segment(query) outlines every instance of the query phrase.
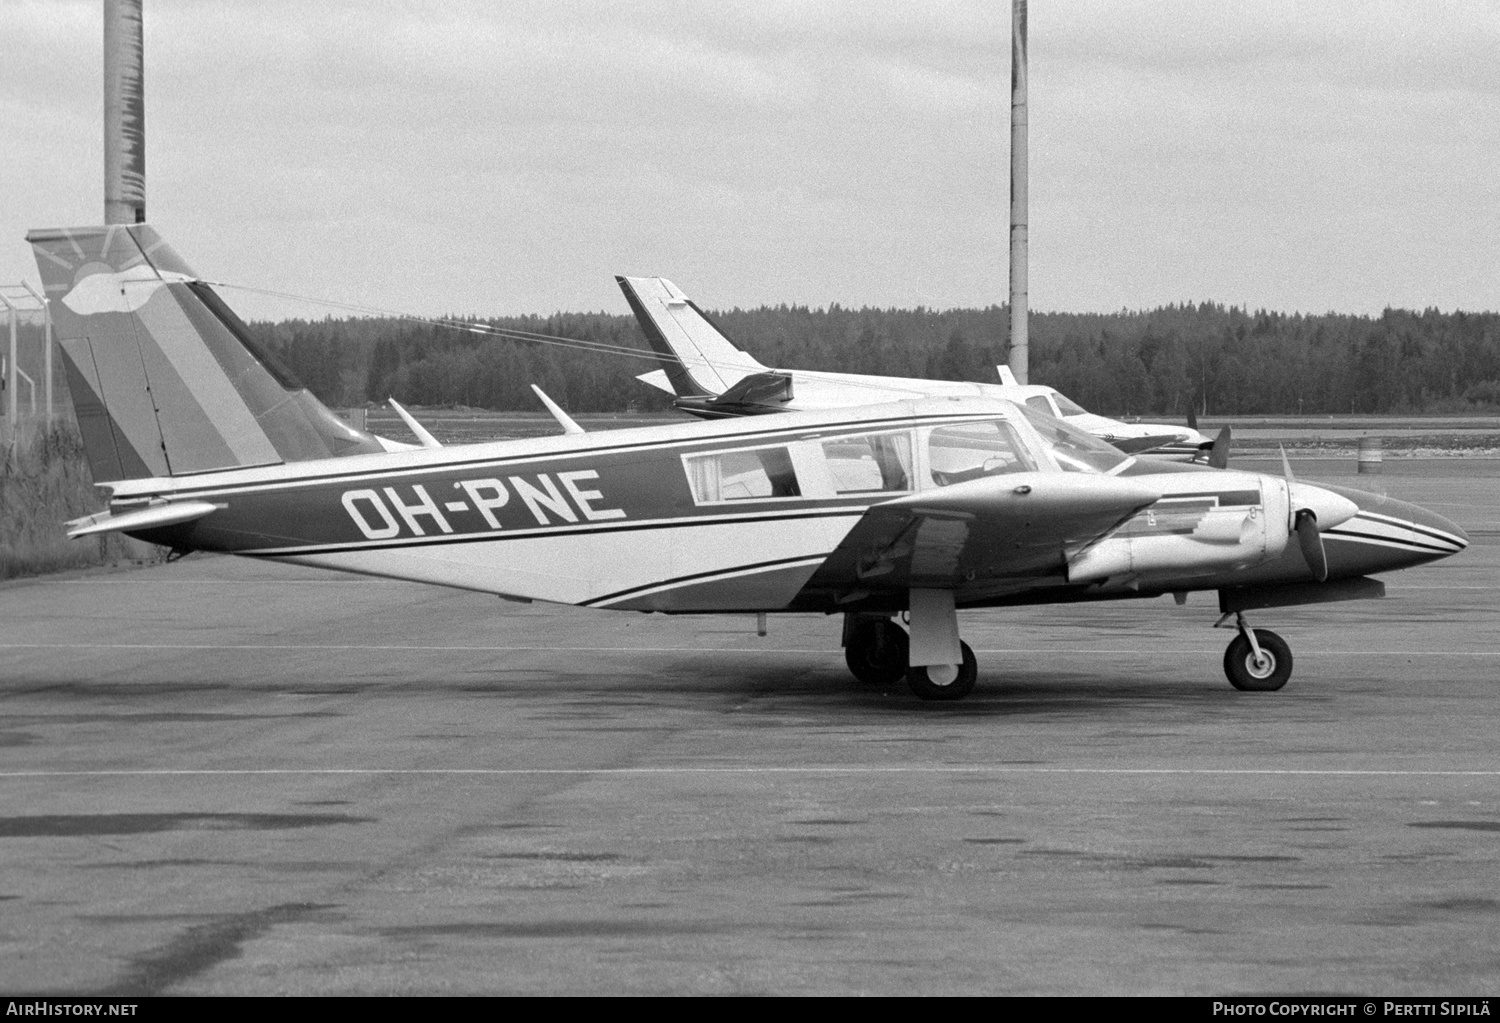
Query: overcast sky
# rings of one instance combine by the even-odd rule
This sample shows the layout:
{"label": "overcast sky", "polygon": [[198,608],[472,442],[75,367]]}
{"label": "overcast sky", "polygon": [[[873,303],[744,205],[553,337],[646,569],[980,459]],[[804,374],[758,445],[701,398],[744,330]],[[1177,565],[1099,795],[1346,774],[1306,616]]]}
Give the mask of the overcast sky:
{"label": "overcast sky", "polygon": [[[1003,303],[1007,295],[1010,26],[1009,2],[774,2],[362,2],[358,0],[145,0],[148,218],[204,277],[406,312],[502,314],[564,310],[628,311],[612,275],[667,275],[707,308],[783,303],[951,307]],[[1253,0],[1031,0],[1031,308],[1091,312],[1205,300],[1285,311],[1372,313],[1389,306],[1500,310],[1500,0]],[[25,230],[96,223],[102,216],[102,0],[0,0],[0,282],[36,279]],[[329,313],[225,292],[237,310],[256,316]]]}

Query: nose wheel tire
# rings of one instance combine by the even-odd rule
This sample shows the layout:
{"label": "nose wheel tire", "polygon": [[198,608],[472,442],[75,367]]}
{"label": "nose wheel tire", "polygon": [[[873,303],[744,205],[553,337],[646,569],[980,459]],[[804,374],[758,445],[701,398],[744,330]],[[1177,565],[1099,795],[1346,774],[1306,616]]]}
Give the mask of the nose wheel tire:
{"label": "nose wheel tire", "polygon": [[862,622],[854,628],[845,647],[846,663],[850,670],[861,683],[870,686],[882,686],[896,683],[907,673],[909,638],[905,631],[888,618]]}
{"label": "nose wheel tire", "polygon": [[972,650],[967,643],[960,642],[963,661],[958,665],[912,666],[906,672],[907,683],[914,694],[922,700],[951,701],[963,698],[973,690],[977,677],[977,661]]}
{"label": "nose wheel tire", "polygon": [[1292,655],[1288,645],[1277,633],[1257,628],[1254,632],[1262,656],[1259,662],[1248,638],[1244,634],[1237,635],[1227,648],[1224,659],[1225,672],[1232,686],[1240,691],[1273,691],[1281,689],[1290,677],[1293,665]]}

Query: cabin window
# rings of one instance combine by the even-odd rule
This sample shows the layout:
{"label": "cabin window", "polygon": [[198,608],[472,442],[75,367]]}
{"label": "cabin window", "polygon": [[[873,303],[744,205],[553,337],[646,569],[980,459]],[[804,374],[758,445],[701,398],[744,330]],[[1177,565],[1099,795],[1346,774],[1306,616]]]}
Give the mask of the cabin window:
{"label": "cabin window", "polygon": [[800,497],[801,491],[788,449],[784,446],[747,450],[738,450],[683,457],[683,461],[695,502],[699,504]]}
{"label": "cabin window", "polygon": [[903,433],[870,434],[838,437],[823,441],[822,446],[826,464],[838,494],[870,492],[900,492],[910,490],[912,473],[911,442],[909,434]]}
{"label": "cabin window", "polygon": [[1044,395],[1037,395],[1026,399],[1025,404],[1029,407],[1048,415],[1056,415],[1053,407]]}
{"label": "cabin window", "polygon": [[1011,427],[1002,421],[988,421],[941,427],[932,430],[929,441],[929,460],[932,479],[940,487],[988,476],[1036,470],[1035,464]]}

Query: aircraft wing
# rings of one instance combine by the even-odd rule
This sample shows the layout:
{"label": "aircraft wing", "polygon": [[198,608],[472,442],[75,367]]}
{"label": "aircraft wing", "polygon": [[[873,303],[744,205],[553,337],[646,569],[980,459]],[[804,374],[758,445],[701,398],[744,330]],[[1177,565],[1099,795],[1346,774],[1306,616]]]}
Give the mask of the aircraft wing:
{"label": "aircraft wing", "polygon": [[1063,574],[1066,550],[1089,544],[1163,496],[1156,490],[1129,479],[1079,474],[1011,473],[972,480],[871,506],[809,582],[806,589],[828,589],[845,593],[907,590],[913,588],[961,590],[963,600],[1015,588],[1037,578]]}

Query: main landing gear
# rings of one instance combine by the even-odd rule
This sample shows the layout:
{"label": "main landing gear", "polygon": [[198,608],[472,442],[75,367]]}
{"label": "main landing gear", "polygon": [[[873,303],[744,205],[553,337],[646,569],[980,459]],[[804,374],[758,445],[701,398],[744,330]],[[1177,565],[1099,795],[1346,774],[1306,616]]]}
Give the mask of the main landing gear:
{"label": "main landing gear", "polygon": [[844,637],[846,662],[850,670],[861,683],[873,687],[889,685],[898,681],[906,674],[909,651],[909,640],[906,631],[890,619],[851,616]]}
{"label": "main landing gear", "polygon": [[969,644],[960,641],[962,664],[950,664],[908,667],[906,674],[907,684],[914,694],[923,700],[948,701],[961,699],[972,691],[977,679],[977,661]]}
{"label": "main landing gear", "polygon": [[846,662],[858,681],[871,686],[890,685],[904,677],[913,694],[924,700],[947,701],[962,699],[973,690],[977,677],[977,661],[971,648],[958,638],[956,617],[951,591],[912,591],[911,635],[888,616],[846,614],[844,638]]}
{"label": "main landing gear", "polygon": [[[1233,613],[1238,634],[1227,648],[1224,657],[1224,668],[1231,685],[1242,691],[1273,691],[1281,689],[1289,679],[1294,664],[1289,645],[1277,634],[1268,630],[1251,628],[1246,622],[1242,613]],[[1226,613],[1215,626],[1220,628],[1231,616]]]}
{"label": "main landing gear", "polygon": [[[973,691],[977,678],[977,662],[972,649],[958,638],[956,617],[951,591],[911,591],[910,634],[888,616],[873,614],[846,614],[843,640],[847,666],[859,681],[871,687],[889,686],[904,677],[913,694],[923,700],[950,701],[961,699]],[[1238,632],[1224,654],[1224,670],[1232,686],[1241,691],[1275,691],[1284,687],[1292,672],[1293,658],[1288,644],[1276,633],[1263,629],[1251,629],[1241,612],[1230,612],[1222,616],[1215,627],[1224,627],[1231,619]]]}

